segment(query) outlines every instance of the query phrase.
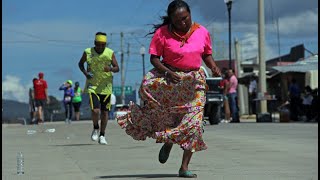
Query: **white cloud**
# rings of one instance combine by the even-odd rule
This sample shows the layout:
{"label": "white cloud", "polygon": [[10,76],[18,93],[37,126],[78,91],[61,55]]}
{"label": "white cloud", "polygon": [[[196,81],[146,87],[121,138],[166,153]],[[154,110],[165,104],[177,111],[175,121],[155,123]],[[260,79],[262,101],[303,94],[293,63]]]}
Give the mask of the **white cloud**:
{"label": "white cloud", "polygon": [[21,102],[28,102],[28,92],[30,86],[31,88],[31,83],[25,86],[20,83],[20,78],[15,76],[9,75],[8,74],[2,82],[2,98],[5,99],[15,100]]}
{"label": "white cloud", "polygon": [[318,33],[318,9],[316,9],[316,11],[309,10],[299,14],[292,16],[281,18],[279,20],[279,28],[280,34],[285,35],[291,36],[291,37],[299,35],[304,37],[310,35],[317,35]]}
{"label": "white cloud", "polygon": [[[258,55],[258,38],[257,34],[251,33],[247,33],[247,35],[246,33],[241,41],[240,39],[241,51],[241,55],[242,59],[246,59],[254,57]],[[272,47],[270,46],[265,42],[265,50],[264,48],[265,54],[265,60],[267,60],[277,56]]]}
{"label": "white cloud", "polygon": [[[234,23],[232,33],[233,33],[233,37],[238,39],[240,43],[241,58],[244,59],[250,58],[254,57],[258,55],[258,26],[257,24],[247,23]],[[208,29],[212,29],[213,28],[215,32],[215,37],[213,37],[214,41],[216,47],[219,48],[219,51],[225,51],[225,53],[221,53],[222,55],[226,57],[218,57],[221,58],[227,58],[227,51],[226,46],[222,45],[221,44],[221,37],[229,38],[228,37],[225,28],[228,27],[228,23],[214,23],[208,27]],[[277,47],[273,47],[267,43],[271,42],[273,41],[268,41],[268,35],[266,31],[265,33],[265,59],[267,60],[272,58],[279,55],[276,53]],[[234,47],[232,44],[232,54],[234,51]],[[222,39],[226,44],[228,39],[224,40]],[[217,38],[220,42],[216,42]]]}

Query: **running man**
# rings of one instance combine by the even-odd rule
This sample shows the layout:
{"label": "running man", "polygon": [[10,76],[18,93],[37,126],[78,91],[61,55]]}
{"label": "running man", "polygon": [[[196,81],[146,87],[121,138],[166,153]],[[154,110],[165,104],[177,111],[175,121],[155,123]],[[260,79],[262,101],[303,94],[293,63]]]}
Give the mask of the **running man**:
{"label": "running man", "polygon": [[[101,144],[107,144],[105,136],[105,130],[107,125],[108,119],[108,113],[111,107],[112,80],[113,73],[119,72],[119,67],[116,58],[112,49],[106,47],[107,38],[106,33],[98,32],[95,37],[94,47],[85,49],[83,54],[78,64],[80,69],[86,77],[86,81],[85,92],[89,94],[91,111],[92,112],[93,128],[91,138],[93,141],[97,141]],[[100,128],[100,133],[99,130],[99,114],[101,119]],[[85,70],[84,65],[87,62],[87,67]]]}

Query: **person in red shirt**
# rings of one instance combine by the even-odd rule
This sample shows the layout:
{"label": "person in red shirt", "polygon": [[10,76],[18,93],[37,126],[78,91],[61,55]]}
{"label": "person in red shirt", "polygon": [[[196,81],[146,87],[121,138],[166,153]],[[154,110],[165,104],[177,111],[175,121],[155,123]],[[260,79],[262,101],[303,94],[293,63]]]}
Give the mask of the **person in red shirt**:
{"label": "person in red shirt", "polygon": [[38,122],[43,122],[43,108],[45,103],[49,104],[50,100],[48,94],[48,89],[47,82],[43,79],[44,77],[44,73],[40,72],[38,75],[39,78],[33,82],[34,90],[34,94],[35,104],[37,108],[37,114]]}

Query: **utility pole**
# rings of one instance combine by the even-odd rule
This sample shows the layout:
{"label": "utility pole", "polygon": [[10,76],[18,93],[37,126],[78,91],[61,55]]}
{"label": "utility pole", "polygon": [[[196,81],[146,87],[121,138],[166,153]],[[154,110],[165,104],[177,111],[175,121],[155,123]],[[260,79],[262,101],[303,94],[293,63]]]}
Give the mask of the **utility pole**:
{"label": "utility pole", "polygon": [[[235,39],[235,53],[236,51],[235,58],[237,73],[238,73],[237,76],[239,79],[241,76],[241,66],[240,49],[240,45],[237,39]],[[238,94],[240,115],[243,115],[245,112],[244,94],[244,85],[240,84],[238,84]]]}
{"label": "utility pole", "polygon": [[225,3],[226,1],[228,11],[228,15],[229,31],[229,69],[233,68],[232,67],[231,59],[232,61],[231,52],[231,14],[232,0],[226,0]]}
{"label": "utility pole", "polygon": [[125,75],[124,66],[124,59],[123,44],[123,32],[120,33],[121,41],[120,47],[121,51],[121,100],[122,104],[125,104],[125,89],[124,82],[125,84],[124,79],[125,81],[124,77]]}
{"label": "utility pole", "polygon": [[[258,3],[258,48],[259,54],[258,52],[259,60],[259,94],[260,92],[263,97],[266,91],[266,75],[265,70],[266,72],[265,55],[265,33],[264,29],[265,29],[264,5],[264,0],[259,0]],[[266,100],[261,100],[259,105],[260,109],[260,113],[266,113],[267,111],[267,105]]]}
{"label": "utility pole", "polygon": [[279,61],[280,63],[281,61],[281,57],[280,42],[279,27],[279,19],[278,17],[276,22],[277,24],[277,35],[278,47]]}

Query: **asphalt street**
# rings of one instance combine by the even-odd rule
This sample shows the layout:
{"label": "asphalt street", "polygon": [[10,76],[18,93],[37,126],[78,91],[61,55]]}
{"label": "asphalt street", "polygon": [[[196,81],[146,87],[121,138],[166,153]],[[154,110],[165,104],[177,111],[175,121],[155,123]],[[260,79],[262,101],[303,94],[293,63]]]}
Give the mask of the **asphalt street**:
{"label": "asphalt street", "polygon": [[[135,141],[125,133],[115,121],[109,121],[106,134],[108,145],[102,145],[90,140],[92,128],[92,121],[80,121],[67,125],[62,122],[48,122],[43,125],[12,125],[2,124],[2,179],[9,180],[17,179],[34,180],[75,180],[104,179],[119,179],[123,180],[130,179],[183,179],[177,177],[183,151],[175,144],[166,164],[159,164],[157,157],[162,144],[157,144],[152,138],[145,141]],[[257,123],[253,121],[243,121],[238,124],[205,125],[204,139],[208,146],[207,150],[195,153],[191,161],[189,168],[198,175],[197,179],[204,180],[318,180],[318,123]],[[17,163],[16,154],[21,151],[24,156],[24,175],[17,176]],[[36,131],[33,135],[30,130]]]}

